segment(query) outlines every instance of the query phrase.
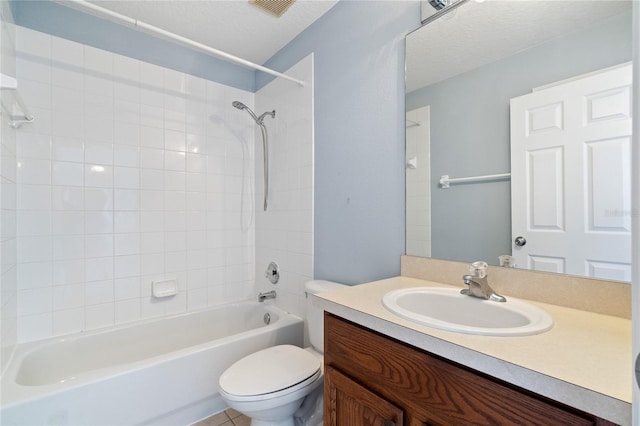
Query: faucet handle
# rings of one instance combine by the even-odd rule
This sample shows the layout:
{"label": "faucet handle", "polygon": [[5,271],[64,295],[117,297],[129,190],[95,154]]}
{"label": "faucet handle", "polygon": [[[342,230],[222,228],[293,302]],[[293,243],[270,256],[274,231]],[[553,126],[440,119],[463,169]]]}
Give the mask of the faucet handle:
{"label": "faucet handle", "polygon": [[482,261],[475,261],[470,265],[469,269],[472,274],[474,278],[485,278],[487,274],[486,271],[488,265],[486,262]]}

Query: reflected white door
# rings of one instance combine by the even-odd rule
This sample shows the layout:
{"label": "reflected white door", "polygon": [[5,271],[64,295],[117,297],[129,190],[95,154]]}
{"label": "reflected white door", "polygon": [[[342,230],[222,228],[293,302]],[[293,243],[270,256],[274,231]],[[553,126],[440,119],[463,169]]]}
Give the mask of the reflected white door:
{"label": "reflected white door", "polygon": [[[511,100],[511,130],[512,222],[513,252],[518,266],[537,270],[627,281],[631,281],[631,168],[631,63],[559,83]],[[516,237],[523,237],[526,243],[520,246],[515,244]]]}
{"label": "reflected white door", "polygon": [[406,219],[406,254],[424,257],[431,257],[431,213],[430,154],[430,106],[425,106],[406,113]]}

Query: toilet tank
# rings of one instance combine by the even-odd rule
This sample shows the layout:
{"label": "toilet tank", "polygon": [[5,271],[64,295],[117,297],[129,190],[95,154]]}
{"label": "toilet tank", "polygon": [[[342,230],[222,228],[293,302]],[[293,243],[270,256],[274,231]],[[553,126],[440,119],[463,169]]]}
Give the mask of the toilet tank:
{"label": "toilet tank", "polygon": [[330,281],[316,280],[305,283],[305,290],[307,294],[306,304],[307,322],[310,344],[319,352],[324,354],[324,333],[323,310],[313,305],[309,296],[309,294],[316,294],[341,288],[347,287],[346,285]]}

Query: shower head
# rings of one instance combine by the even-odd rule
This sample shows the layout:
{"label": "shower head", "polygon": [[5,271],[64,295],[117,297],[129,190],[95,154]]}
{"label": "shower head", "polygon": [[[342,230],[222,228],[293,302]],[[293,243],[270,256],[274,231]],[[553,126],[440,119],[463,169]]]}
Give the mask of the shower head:
{"label": "shower head", "polygon": [[261,125],[261,121],[259,119],[251,109],[241,102],[239,101],[232,101],[232,106],[236,108],[241,110],[245,110],[249,113],[256,123],[256,124]]}
{"label": "shower head", "polygon": [[241,110],[249,108],[246,105],[241,102],[237,101],[233,101],[232,104],[232,106],[236,108]]}
{"label": "shower head", "polygon": [[275,118],[275,109],[274,111],[270,111],[263,113],[260,117],[256,116],[254,112],[248,107],[246,105],[239,101],[233,101],[232,106],[238,109],[247,111],[258,125],[262,126],[263,124],[264,117],[268,115],[272,117],[273,118]]}

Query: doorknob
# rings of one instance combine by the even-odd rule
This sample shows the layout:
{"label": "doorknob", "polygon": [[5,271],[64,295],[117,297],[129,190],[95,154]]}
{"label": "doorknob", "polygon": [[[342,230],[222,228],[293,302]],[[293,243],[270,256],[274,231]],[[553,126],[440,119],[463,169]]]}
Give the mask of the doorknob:
{"label": "doorknob", "polygon": [[639,354],[636,359],[635,366],[635,376],[638,387],[640,387],[640,354]]}
{"label": "doorknob", "polygon": [[526,240],[524,237],[520,236],[519,236],[515,238],[514,243],[517,246],[521,247],[525,245],[526,245]]}

